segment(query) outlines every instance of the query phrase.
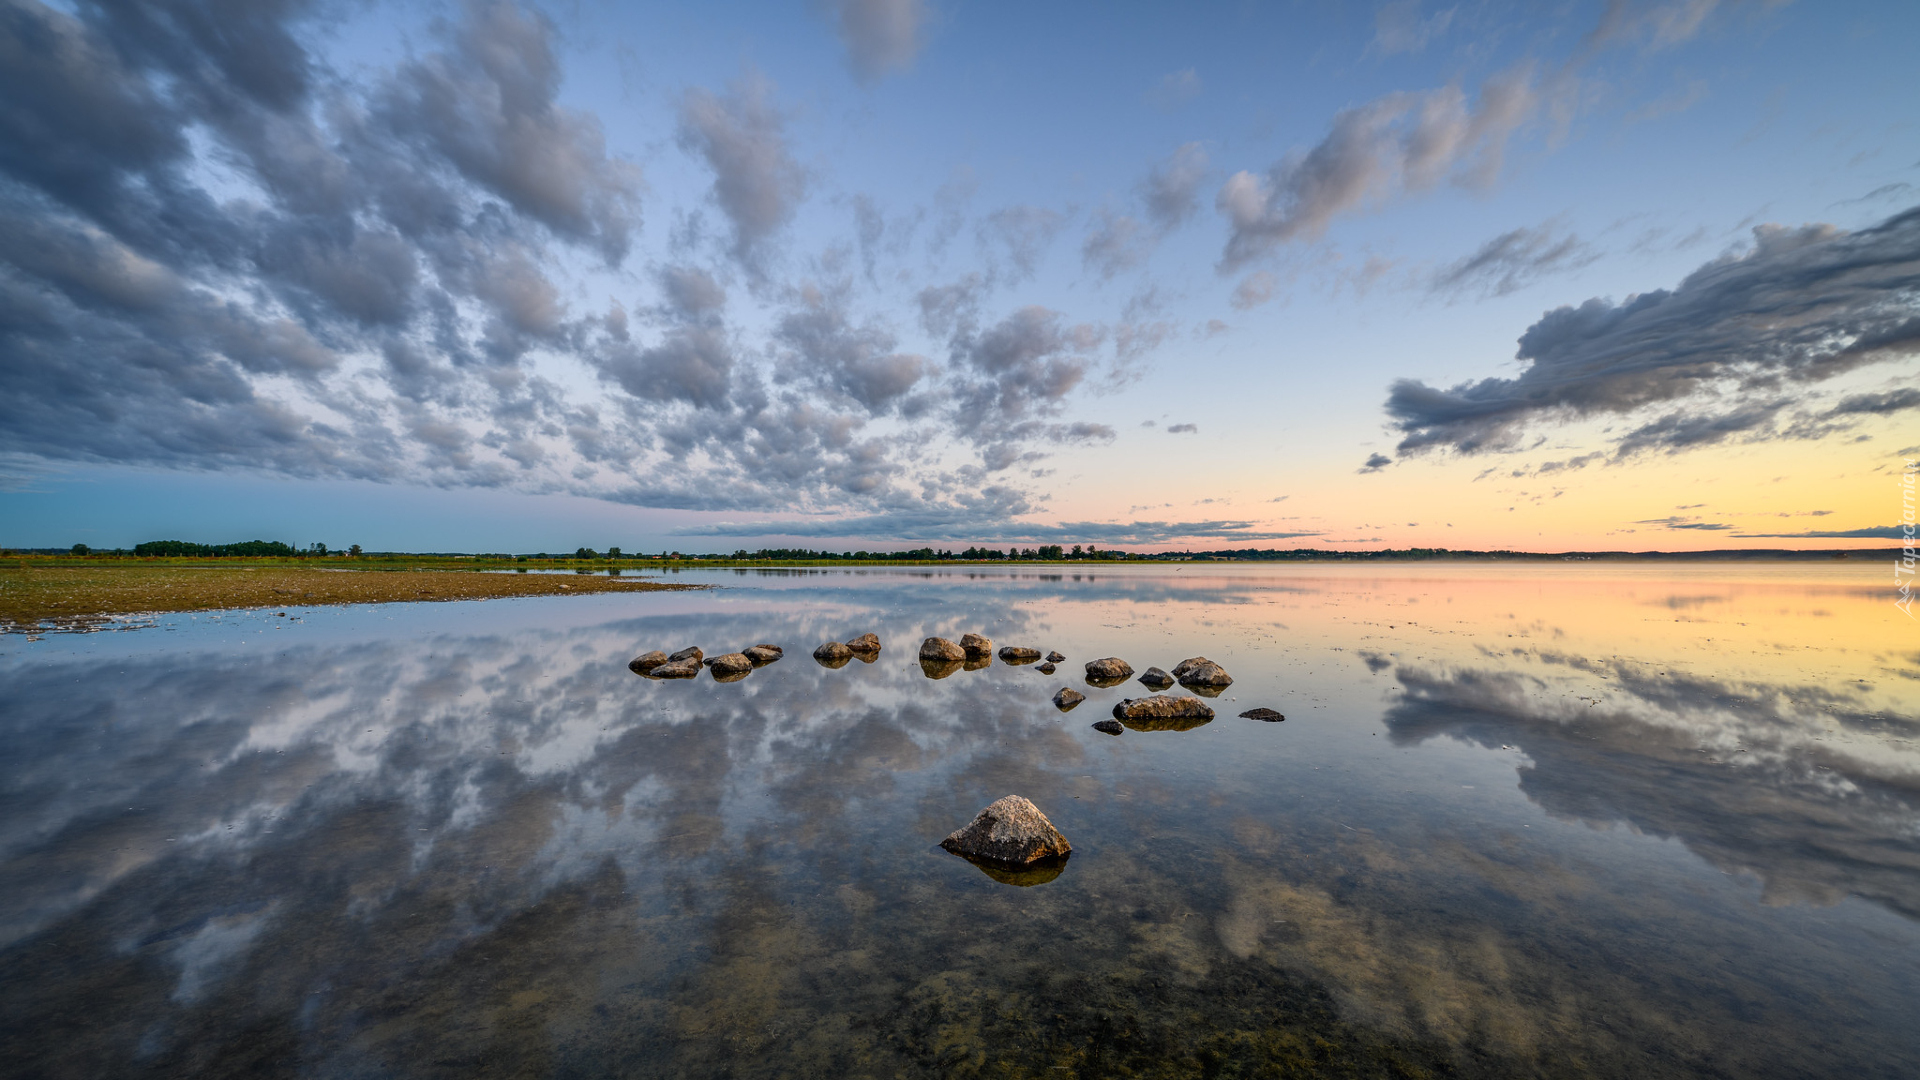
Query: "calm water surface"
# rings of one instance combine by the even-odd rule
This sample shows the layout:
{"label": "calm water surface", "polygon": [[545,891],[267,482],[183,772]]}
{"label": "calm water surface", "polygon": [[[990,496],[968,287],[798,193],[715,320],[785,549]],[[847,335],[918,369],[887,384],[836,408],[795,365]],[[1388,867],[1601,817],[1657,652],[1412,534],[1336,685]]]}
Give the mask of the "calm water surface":
{"label": "calm water surface", "polygon": [[[1553,1076],[1910,1077],[1920,1066],[1920,628],[1893,606],[1890,569],[1834,566],[1121,567],[1110,571],[687,573],[721,588],[692,593],[168,616],[144,630],[0,641],[0,1071],[9,1076],[626,1076],[671,1077]],[[1079,665],[1107,654],[1165,668],[1202,653],[1236,678],[1202,727],[1105,736],[1089,726],[1142,687],[1089,688]],[[1032,798],[1075,846],[1064,873],[1033,888],[1005,884],[935,844],[1005,794]],[[712,654],[766,640],[788,656],[736,683],[648,681],[624,667],[638,651],[698,644]],[[1069,656],[1055,677],[999,663],[930,680],[913,657],[921,637],[972,632]],[[872,630],[886,642],[878,662],[820,667],[811,647]],[[1065,684],[1091,699],[1064,715],[1048,699]],[[1284,724],[1236,718],[1254,705],[1281,710]]]}

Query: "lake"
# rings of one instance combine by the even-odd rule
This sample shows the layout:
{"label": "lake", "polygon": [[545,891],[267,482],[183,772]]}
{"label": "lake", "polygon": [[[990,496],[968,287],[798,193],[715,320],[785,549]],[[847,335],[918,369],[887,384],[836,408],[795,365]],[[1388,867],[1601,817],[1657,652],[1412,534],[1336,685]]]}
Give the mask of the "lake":
{"label": "lake", "polygon": [[[1853,560],[1828,564],[1165,564],[1105,567],[684,572],[700,592],[163,616],[124,632],[0,638],[0,1069],[10,1076],[1112,1077],[1117,1076],[1914,1076],[1920,1055],[1920,626],[1895,607],[1891,568]],[[1090,726],[1144,686],[1089,687],[1083,663],[1115,655],[1142,671],[1201,654],[1234,676],[1201,726],[1106,735]],[[1013,884],[936,846],[992,800],[1029,797],[1073,844],[1052,880]],[[709,654],[778,643],[787,656],[738,682],[646,680],[626,669],[636,653],[698,644]],[[972,633],[1068,656],[1054,676],[1001,663],[930,679],[915,658],[921,638]],[[824,667],[810,650],[872,631],[885,643],[877,662]],[[1049,699],[1066,685],[1090,699],[1064,714]],[[1283,723],[1238,718],[1254,706],[1279,710]]]}

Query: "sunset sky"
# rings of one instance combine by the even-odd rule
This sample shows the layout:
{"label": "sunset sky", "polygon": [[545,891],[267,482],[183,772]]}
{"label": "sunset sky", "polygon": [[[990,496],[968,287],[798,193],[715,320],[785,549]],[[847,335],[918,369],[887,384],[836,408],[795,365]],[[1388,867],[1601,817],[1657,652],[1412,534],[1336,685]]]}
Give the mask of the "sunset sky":
{"label": "sunset sky", "polygon": [[1724,2],[1117,5],[860,0],[751,4],[0,1],[0,545],[117,547],[157,538],[475,551],[1088,543],[1137,549],[1228,547],[1618,549],[1887,546],[1900,535],[1902,472],[1920,450],[1920,4]]}

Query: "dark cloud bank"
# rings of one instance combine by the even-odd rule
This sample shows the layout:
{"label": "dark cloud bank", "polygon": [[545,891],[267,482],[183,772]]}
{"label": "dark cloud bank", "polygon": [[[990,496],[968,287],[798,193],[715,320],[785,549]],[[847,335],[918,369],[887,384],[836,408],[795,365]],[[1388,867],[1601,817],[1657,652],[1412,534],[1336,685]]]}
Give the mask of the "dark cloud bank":
{"label": "dark cloud bank", "polygon": [[[435,26],[426,48],[393,69],[360,77],[329,69],[307,43],[331,10],[301,2],[79,3],[72,14],[29,0],[0,4],[0,453],[44,459],[575,493],[648,506],[1002,522],[1035,509],[1031,491],[1009,477],[1061,445],[1112,439],[1110,427],[1061,417],[1071,401],[1166,335],[1165,326],[1091,325],[998,295],[990,274],[927,287],[920,297],[931,356],[902,345],[902,328],[863,313],[850,279],[826,257],[805,278],[783,279],[782,233],[817,182],[795,156],[774,86],[750,70],[725,88],[685,90],[672,145],[713,173],[708,199],[724,228],[706,231],[699,207],[648,208],[640,166],[609,151],[599,117],[564,105],[556,27],[515,3],[471,0]],[[930,10],[917,2],[850,0],[825,8],[862,79],[906,67],[923,41]],[[1004,239],[1012,265],[1027,272],[1061,224],[1031,207],[987,213],[978,231]],[[1155,174],[1143,197],[1156,228],[1189,215],[1204,160],[1188,149]],[[645,297],[582,313],[569,298],[582,276],[640,273]],[[674,224],[675,264],[638,267],[632,255],[645,217]],[[585,395],[548,375],[556,362],[583,366],[603,387]],[[743,293],[772,331],[751,338],[740,326]],[[886,221],[866,202],[862,238]]]}
{"label": "dark cloud bank", "polygon": [[[1618,304],[1599,298],[1548,312],[1520,337],[1517,358],[1529,365],[1518,377],[1484,379],[1443,389],[1409,378],[1394,383],[1385,406],[1401,436],[1401,455],[1443,448],[1462,453],[1516,448],[1532,427],[1596,416],[1635,416],[1641,421],[1616,436],[1617,452],[1684,449],[1739,437],[1822,437],[1860,416],[1882,415],[1920,406],[1920,394],[1910,389],[1850,396],[1823,410],[1811,402],[1817,384],[1868,364],[1920,355],[1920,208],[1852,233],[1824,225],[1756,228],[1752,249],[1705,264],[1672,289],[1640,294]],[[1507,266],[1576,257],[1576,250],[1530,234],[1510,234],[1446,273],[1448,277],[1499,287]],[[1646,410],[1671,410],[1648,418]]]}

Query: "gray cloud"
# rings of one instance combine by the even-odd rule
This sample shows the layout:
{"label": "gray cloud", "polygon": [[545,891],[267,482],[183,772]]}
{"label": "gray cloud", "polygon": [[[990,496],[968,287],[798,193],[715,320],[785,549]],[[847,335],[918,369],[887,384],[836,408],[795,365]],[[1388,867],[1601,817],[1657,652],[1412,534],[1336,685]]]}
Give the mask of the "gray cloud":
{"label": "gray cloud", "polygon": [[1422,17],[1422,0],[1396,0],[1380,7],[1375,14],[1375,35],[1371,48],[1383,55],[1421,52],[1432,41],[1445,34],[1458,8],[1447,8]]}
{"label": "gray cloud", "polygon": [[1393,384],[1386,408],[1402,435],[1402,455],[1444,446],[1461,453],[1512,448],[1530,423],[1623,413],[1718,392],[1733,395],[1732,406],[1706,416],[1696,409],[1651,421],[1623,436],[1622,449],[1699,445],[1734,433],[1760,430],[1805,386],[1866,364],[1920,352],[1920,211],[1907,211],[1869,229],[1849,233],[1823,224],[1794,229],[1762,225],[1751,250],[1707,263],[1674,288],[1634,296],[1619,305],[1600,298],[1549,312],[1521,336],[1517,357],[1530,365],[1521,374],[1439,389],[1407,378]]}
{"label": "gray cloud", "polygon": [[753,260],[762,244],[789,221],[805,192],[806,174],[787,148],[784,119],[771,102],[772,88],[765,78],[750,71],[720,96],[698,88],[688,91],[681,103],[679,141],[683,148],[700,156],[715,176],[712,196],[733,227],[733,253],[743,260]]}
{"label": "gray cloud", "polygon": [[923,46],[925,34],[932,12],[924,0],[831,0],[827,5],[848,55],[849,64],[862,81],[871,81],[889,73],[909,68]]}
{"label": "gray cloud", "polygon": [[1908,535],[1902,526],[1890,525],[1844,530],[1809,531],[1794,533],[1736,533],[1737,538],[1837,539],[1850,538],[1905,540]]}
{"label": "gray cloud", "polygon": [[1040,542],[1089,542],[1111,544],[1153,544],[1202,539],[1236,542],[1268,541],[1320,536],[1318,531],[1263,531],[1257,522],[1225,520],[1194,521],[1064,522],[1052,526],[995,520],[991,500],[983,500],[983,504],[946,514],[932,513],[910,519],[902,515],[810,521],[761,521],[697,526],[678,531],[674,535],[719,536],[855,537],[880,534],[895,535],[905,541]]}
{"label": "gray cloud", "polygon": [[1865,393],[1848,396],[1837,403],[1828,411],[1827,416],[1857,415],[1861,414],[1886,415],[1909,409],[1920,408],[1920,391],[1913,388],[1902,389],[1880,393]]}
{"label": "gray cloud", "polygon": [[1184,223],[1197,207],[1197,193],[1207,174],[1209,160],[1199,143],[1187,143],[1176,149],[1166,160],[1154,166],[1140,186],[1140,197],[1146,222],[1133,215],[1106,209],[1096,212],[1094,229],[1082,244],[1083,263],[1106,279],[1145,263],[1164,234]]}
{"label": "gray cloud", "polygon": [[1199,429],[1195,423],[1181,423],[1170,425],[1165,429],[1168,433],[1176,434],[1185,433],[1197,433]]}
{"label": "gray cloud", "polygon": [[1251,273],[1238,284],[1230,298],[1232,306],[1240,310],[1248,310],[1263,305],[1273,298],[1278,284],[1276,276],[1270,272],[1262,270]]}
{"label": "gray cloud", "polygon": [[1016,284],[1033,276],[1051,243],[1066,223],[1066,217],[1057,211],[1041,207],[1021,205],[1002,208],[987,215],[979,225],[977,235],[981,249],[991,257],[1004,257],[1012,268],[1006,279],[1009,284]]}
{"label": "gray cloud", "polygon": [[849,318],[845,288],[830,290],[810,286],[802,290],[800,306],[782,318],[774,337],[790,351],[782,367],[785,378],[808,383],[851,399],[870,414],[886,412],[897,405],[923,380],[933,373],[933,364],[923,356],[898,352],[896,337],[878,325],[854,326]]}
{"label": "gray cloud", "polygon": [[1475,293],[1485,296],[1505,296],[1529,285],[1540,278],[1590,265],[1599,255],[1574,235],[1556,236],[1549,225],[1533,228],[1518,228],[1494,237],[1472,253],[1436,272],[1430,286],[1434,292]]}
{"label": "gray cloud", "polygon": [[1387,466],[1391,464],[1393,459],[1375,452],[1368,457],[1361,468],[1357,471],[1362,474],[1379,472]]}
{"label": "gray cloud", "polygon": [[1210,167],[1209,160],[1200,142],[1182,144],[1167,160],[1153,168],[1145,182],[1143,195],[1148,217],[1164,230],[1174,228],[1184,223],[1197,210],[1199,189],[1205,181]]}
{"label": "gray cloud", "polygon": [[1229,177],[1216,196],[1216,208],[1229,221],[1230,235],[1219,265],[1223,273],[1235,270],[1292,240],[1317,238],[1334,218],[1407,191],[1422,191],[1448,180],[1465,186],[1486,187],[1499,175],[1508,139],[1537,111],[1538,101],[1531,68],[1522,67],[1486,81],[1473,102],[1457,84],[1421,93],[1396,93],[1336,114],[1330,133],[1309,151],[1291,154],[1259,175],[1244,170]]}

